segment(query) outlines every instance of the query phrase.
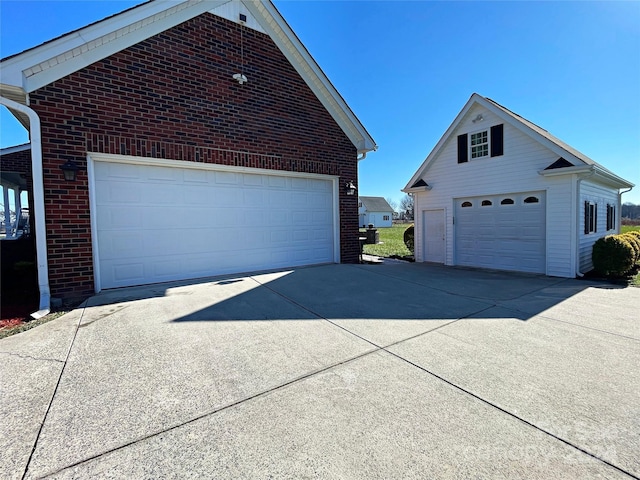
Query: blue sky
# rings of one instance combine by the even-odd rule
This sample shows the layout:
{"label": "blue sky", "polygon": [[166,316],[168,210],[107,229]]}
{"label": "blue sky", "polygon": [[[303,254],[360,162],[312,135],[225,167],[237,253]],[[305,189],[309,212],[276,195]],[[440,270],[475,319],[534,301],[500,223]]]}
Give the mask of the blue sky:
{"label": "blue sky", "polygon": [[[486,96],[544,128],[615,173],[638,185],[622,199],[640,204],[640,2],[554,2],[306,1],[274,0],[277,7],[379,145],[379,150],[360,163],[359,194],[401,199],[401,191],[473,92]],[[140,3],[129,1],[0,1],[1,57],[5,57]],[[26,132],[2,112],[1,147],[27,142]]]}

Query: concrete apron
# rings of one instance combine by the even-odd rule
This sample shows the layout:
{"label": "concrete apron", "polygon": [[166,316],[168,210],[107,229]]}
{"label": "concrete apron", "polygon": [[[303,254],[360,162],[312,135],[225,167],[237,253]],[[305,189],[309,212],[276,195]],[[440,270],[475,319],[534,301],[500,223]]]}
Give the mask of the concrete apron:
{"label": "concrete apron", "polygon": [[428,477],[627,478],[640,475],[640,408],[636,399],[640,384],[636,372],[640,359],[640,329],[635,319],[640,289],[536,276],[450,268],[419,264],[394,264],[378,266],[332,265],[260,274],[115,290],[92,297],[84,307],[33,330],[0,341],[2,397],[0,416],[0,469],[7,478],[36,477],[76,478],[94,476],[133,477],[278,477],[349,478]]}

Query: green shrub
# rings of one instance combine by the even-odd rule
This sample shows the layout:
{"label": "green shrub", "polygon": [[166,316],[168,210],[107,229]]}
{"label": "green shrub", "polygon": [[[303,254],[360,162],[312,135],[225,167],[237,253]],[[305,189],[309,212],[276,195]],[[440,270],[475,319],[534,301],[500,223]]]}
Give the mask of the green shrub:
{"label": "green shrub", "polygon": [[632,248],[634,252],[634,263],[640,263],[640,236],[632,235],[626,233],[619,235],[623,238],[628,241]]}
{"label": "green shrub", "polygon": [[592,253],[592,259],[595,271],[599,273],[608,276],[621,276],[628,272],[634,265],[634,250],[630,243],[621,235],[609,235],[599,239],[594,243]]}
{"label": "green shrub", "polygon": [[414,224],[412,224],[404,231],[403,238],[404,242],[408,250],[413,254],[414,252]]}

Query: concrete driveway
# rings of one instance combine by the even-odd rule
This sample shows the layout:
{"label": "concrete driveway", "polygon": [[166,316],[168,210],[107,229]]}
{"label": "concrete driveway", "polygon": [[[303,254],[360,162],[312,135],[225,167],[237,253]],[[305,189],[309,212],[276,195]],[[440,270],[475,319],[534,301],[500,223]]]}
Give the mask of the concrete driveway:
{"label": "concrete driveway", "polygon": [[640,290],[582,281],[412,264],[332,265],[277,272],[109,291],[89,299],[81,308],[33,330],[1,340],[0,476],[4,478],[464,478],[638,478],[640,474],[640,327],[638,317]]}

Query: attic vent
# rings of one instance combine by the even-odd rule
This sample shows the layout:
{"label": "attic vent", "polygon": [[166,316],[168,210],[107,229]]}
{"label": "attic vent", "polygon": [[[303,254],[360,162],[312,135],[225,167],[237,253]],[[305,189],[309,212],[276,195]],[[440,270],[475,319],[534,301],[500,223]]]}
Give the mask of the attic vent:
{"label": "attic vent", "polygon": [[575,166],[562,157],[559,158],[553,163],[544,169],[547,170],[569,167]]}
{"label": "attic vent", "polygon": [[240,13],[239,16],[239,21],[242,22],[246,23],[247,19],[247,16],[244,14]]}

